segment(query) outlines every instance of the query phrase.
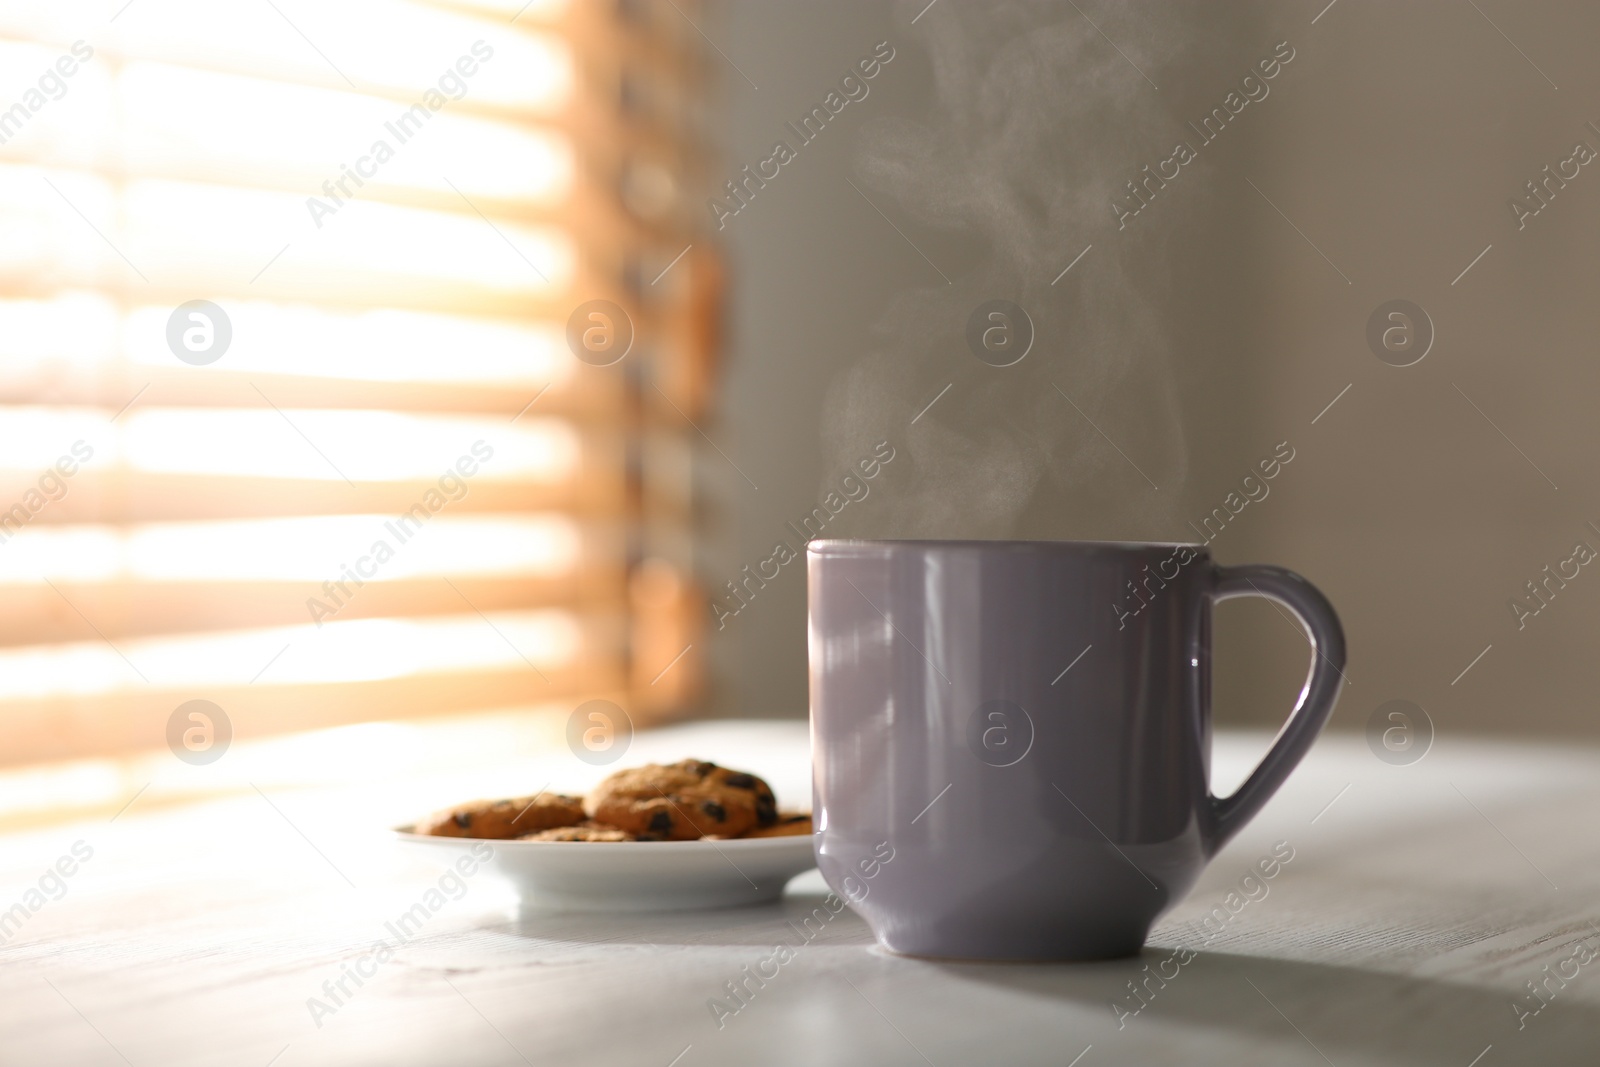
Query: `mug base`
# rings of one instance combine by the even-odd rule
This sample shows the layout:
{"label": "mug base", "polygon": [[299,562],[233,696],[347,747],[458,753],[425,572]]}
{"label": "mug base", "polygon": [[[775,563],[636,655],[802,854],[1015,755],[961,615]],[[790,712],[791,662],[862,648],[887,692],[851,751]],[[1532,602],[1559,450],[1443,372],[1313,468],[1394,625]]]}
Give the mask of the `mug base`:
{"label": "mug base", "polygon": [[876,940],[882,948],[894,955],[937,962],[1014,964],[1025,963],[1047,964],[1096,962],[1133,957],[1140,954],[1145,944],[1145,938],[1107,942],[1098,939],[1077,945],[1056,944],[986,948],[933,943],[919,944],[891,940],[880,936]]}

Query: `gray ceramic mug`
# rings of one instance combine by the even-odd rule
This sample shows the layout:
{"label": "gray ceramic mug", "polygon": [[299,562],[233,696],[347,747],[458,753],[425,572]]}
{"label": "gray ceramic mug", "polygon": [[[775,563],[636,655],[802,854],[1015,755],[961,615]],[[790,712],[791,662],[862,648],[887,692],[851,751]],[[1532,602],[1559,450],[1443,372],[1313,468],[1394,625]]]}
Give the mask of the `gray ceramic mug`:
{"label": "gray ceramic mug", "polygon": [[[1333,710],[1345,656],[1342,628],[1328,601],[1302,577],[1273,566],[1216,566],[1201,545],[1131,543],[813,540],[808,551],[810,680],[817,862],[830,887],[856,907],[885,948],[910,955],[978,959],[1092,959],[1137,953],[1155,919],[1185,895],[1210,857],[1260,809],[1304,755]],[[1217,798],[1209,790],[1211,615],[1215,601],[1257,594],[1278,602],[1302,619],[1315,646],[1309,677],[1291,717],[1261,764],[1231,797]]]}

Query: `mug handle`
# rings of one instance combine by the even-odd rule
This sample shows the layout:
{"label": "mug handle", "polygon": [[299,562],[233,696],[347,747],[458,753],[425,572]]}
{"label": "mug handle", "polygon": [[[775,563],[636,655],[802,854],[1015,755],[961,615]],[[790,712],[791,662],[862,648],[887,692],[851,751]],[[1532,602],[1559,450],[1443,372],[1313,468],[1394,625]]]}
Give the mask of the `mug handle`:
{"label": "mug handle", "polygon": [[1265,564],[1213,568],[1212,603],[1241,597],[1259,596],[1283,605],[1296,615],[1308,631],[1313,651],[1310,671],[1295,707],[1263,760],[1232,796],[1220,798],[1208,793],[1212,818],[1205,845],[1208,857],[1214,854],[1262,808],[1304,756],[1334,710],[1346,660],[1346,647],[1342,626],[1331,604],[1312,584],[1291,570]]}

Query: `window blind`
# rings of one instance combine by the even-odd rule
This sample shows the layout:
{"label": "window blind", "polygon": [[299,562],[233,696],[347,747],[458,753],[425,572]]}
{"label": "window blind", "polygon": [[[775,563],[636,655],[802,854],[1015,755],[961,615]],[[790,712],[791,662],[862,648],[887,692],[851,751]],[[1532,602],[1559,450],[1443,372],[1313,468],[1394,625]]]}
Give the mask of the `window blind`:
{"label": "window blind", "polygon": [[[691,579],[695,420],[703,415],[716,334],[719,264],[694,237],[693,189],[700,180],[700,63],[687,3],[664,12],[634,4],[348,0],[341,4],[63,1],[0,8],[0,714],[10,763],[159,746],[171,710],[197,697],[224,708],[237,736],[396,716],[608,697],[644,721],[692,700],[700,676],[691,647],[702,612]],[[618,309],[634,339],[621,360],[594,359],[569,344],[569,318],[595,300]]]}

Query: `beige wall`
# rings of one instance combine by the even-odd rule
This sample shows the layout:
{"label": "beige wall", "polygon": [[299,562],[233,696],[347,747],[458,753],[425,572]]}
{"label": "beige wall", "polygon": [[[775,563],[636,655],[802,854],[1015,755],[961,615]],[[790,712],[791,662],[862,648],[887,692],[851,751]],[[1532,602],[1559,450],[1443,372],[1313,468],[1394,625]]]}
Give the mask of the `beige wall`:
{"label": "beige wall", "polygon": [[[719,523],[703,572],[718,583],[769,553],[785,522],[809,510],[877,425],[899,450],[869,496],[839,517],[842,534],[1180,539],[1282,440],[1296,456],[1212,545],[1221,562],[1282,562],[1316,581],[1343,612],[1352,659],[1336,725],[1359,730],[1378,704],[1400,697],[1424,706],[1440,730],[1592,733],[1600,570],[1587,566],[1520,630],[1508,602],[1546,565],[1568,560],[1580,539],[1600,550],[1600,495],[1593,463],[1600,368],[1593,356],[1600,166],[1587,165],[1520,231],[1507,200],[1581,141],[1600,150],[1600,73],[1587,53],[1600,32],[1600,11],[1578,4],[1337,3],[1312,24],[1322,4],[1227,7],[1080,4],[1126,60],[1069,5],[983,6],[944,0],[930,10],[857,3],[728,4],[706,28],[759,89],[725,67],[727,170],[767,157],[772,141],[880,39],[896,47],[894,62],[723,231],[734,270],[728,391],[713,435],[760,489],[708,458],[704,469]],[[725,713],[804,713],[804,586],[796,564],[710,639]],[[1230,722],[1279,719],[1298,684],[1305,642],[1267,606],[1245,603],[1220,612],[1218,718]],[[1015,368],[987,368],[965,351],[961,326],[978,300],[1014,298],[1037,319],[1037,347]],[[1437,335],[1425,359],[1404,369],[1380,362],[1365,340],[1369,315],[1396,297],[1422,305]],[[1211,145],[1188,129],[1285,39],[1295,56]],[[1119,232],[1111,196],[1182,138],[1199,147],[1198,156]],[[1156,490],[1047,392],[1060,383],[1160,489]],[[948,381],[956,386],[914,427],[908,419]],[[1048,279],[1090,242],[1095,246],[1058,286]],[[845,180],[848,176],[906,234],[902,238]]]}

